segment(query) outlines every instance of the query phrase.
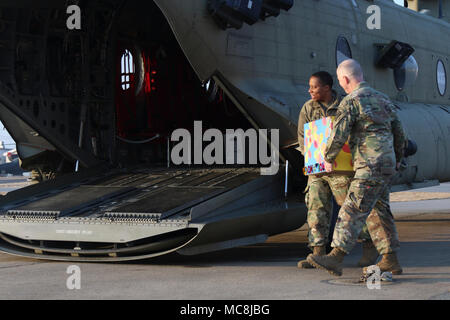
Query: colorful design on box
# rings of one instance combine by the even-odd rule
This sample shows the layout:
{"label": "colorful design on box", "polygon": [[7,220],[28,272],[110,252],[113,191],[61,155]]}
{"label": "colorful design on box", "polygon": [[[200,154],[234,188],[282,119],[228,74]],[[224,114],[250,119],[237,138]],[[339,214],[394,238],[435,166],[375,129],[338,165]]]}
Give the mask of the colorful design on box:
{"label": "colorful design on box", "polygon": [[[310,123],[306,124],[304,128],[305,136],[304,142],[305,152],[305,167],[303,171],[305,175],[312,175],[325,172],[324,163],[324,152],[326,148],[326,145],[333,129],[333,117],[326,117]],[[342,152],[338,156],[334,164],[334,172],[353,172],[353,164],[349,145],[346,143],[343,148]]]}

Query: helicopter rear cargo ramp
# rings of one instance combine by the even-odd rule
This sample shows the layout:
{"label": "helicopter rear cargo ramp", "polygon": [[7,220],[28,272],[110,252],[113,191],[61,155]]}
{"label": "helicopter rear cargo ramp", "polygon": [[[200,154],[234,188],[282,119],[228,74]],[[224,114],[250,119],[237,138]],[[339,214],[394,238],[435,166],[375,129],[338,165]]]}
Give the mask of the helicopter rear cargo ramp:
{"label": "helicopter rear cargo ramp", "polygon": [[68,261],[120,261],[145,259],[176,251],[181,254],[192,255],[244,245],[263,242],[270,236],[299,228],[306,221],[306,209],[304,203],[284,200],[284,178],[281,173],[274,176],[261,176],[258,168],[225,168],[184,170],[147,168],[149,169],[121,170],[101,173],[94,171],[61,178],[13,192],[0,201],[0,250],[10,254],[41,259]]}

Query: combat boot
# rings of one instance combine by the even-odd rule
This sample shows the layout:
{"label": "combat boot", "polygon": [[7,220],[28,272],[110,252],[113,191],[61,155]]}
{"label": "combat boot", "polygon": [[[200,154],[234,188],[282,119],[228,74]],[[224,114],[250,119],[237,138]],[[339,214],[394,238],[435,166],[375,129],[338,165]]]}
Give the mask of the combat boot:
{"label": "combat boot", "polygon": [[377,250],[372,241],[368,240],[363,242],[363,255],[358,264],[359,267],[364,267],[372,265],[374,265],[379,256],[379,254]]}
{"label": "combat boot", "polygon": [[394,252],[395,253],[390,253],[382,255],[382,259],[377,265],[382,273],[388,271],[386,272],[390,272],[394,275],[398,275],[402,274],[402,269],[398,261],[398,259],[396,253]]}
{"label": "combat boot", "polygon": [[342,276],[342,264],[346,254],[344,251],[339,248],[334,248],[330,253],[330,254],[322,256],[318,256],[310,254],[307,259],[310,264],[317,268],[326,270],[331,274],[337,276]]}
{"label": "combat boot", "polygon": [[[326,254],[325,246],[316,246],[318,247],[313,247],[313,255],[315,255],[322,256]],[[306,260],[299,261],[298,264],[298,268],[303,269],[313,269],[314,267],[305,259]]]}

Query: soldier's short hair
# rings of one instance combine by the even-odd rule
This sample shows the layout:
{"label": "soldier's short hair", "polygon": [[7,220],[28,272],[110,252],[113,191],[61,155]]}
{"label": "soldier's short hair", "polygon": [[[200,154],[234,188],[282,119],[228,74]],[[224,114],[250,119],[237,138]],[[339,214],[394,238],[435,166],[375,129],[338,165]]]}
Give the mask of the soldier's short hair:
{"label": "soldier's short hair", "polygon": [[322,86],[326,86],[327,84],[332,90],[334,83],[334,81],[332,77],[328,72],[324,71],[320,71],[315,73],[311,76],[311,78],[314,77],[318,79]]}
{"label": "soldier's short hair", "polygon": [[356,60],[352,59],[348,59],[344,61],[338,66],[338,73],[340,72],[342,75],[359,80],[359,81],[363,81],[364,77],[361,65]]}

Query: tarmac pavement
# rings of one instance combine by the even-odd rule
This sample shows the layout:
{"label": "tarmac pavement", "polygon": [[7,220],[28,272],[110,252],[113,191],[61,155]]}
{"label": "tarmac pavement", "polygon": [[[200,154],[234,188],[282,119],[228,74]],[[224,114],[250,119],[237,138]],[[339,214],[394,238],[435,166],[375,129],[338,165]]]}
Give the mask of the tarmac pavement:
{"label": "tarmac pavement", "polygon": [[[356,283],[361,274],[361,269],[355,266],[361,255],[360,245],[346,258],[343,277],[334,277],[321,270],[301,270],[296,267],[298,261],[305,258],[309,253],[307,246],[307,230],[305,226],[293,232],[273,237],[263,244],[233,249],[190,257],[173,254],[146,261],[117,264],[76,264],[80,269],[80,289],[69,290],[71,275],[66,272],[72,264],[25,259],[0,253],[0,299],[85,299],[89,300],[114,299],[199,300],[267,300],[350,299],[361,300],[384,299],[392,300],[415,299],[450,300],[450,199],[424,200],[423,206],[417,202],[394,202],[392,206],[396,220],[401,242],[399,258],[405,273],[394,277],[394,283],[382,284],[380,289],[370,289],[364,284]],[[445,184],[426,192],[450,192],[450,184]]]}

